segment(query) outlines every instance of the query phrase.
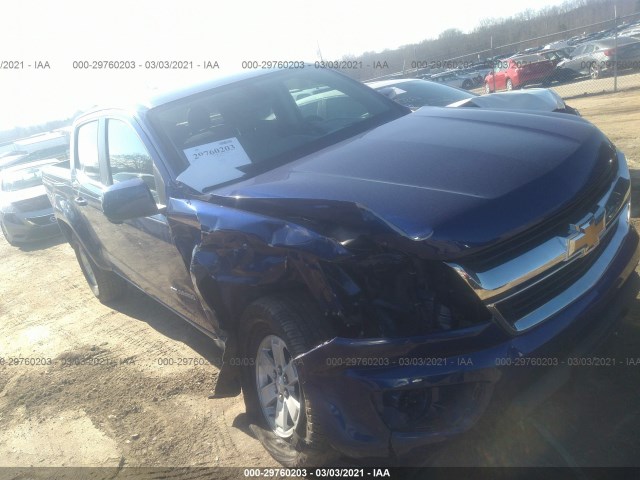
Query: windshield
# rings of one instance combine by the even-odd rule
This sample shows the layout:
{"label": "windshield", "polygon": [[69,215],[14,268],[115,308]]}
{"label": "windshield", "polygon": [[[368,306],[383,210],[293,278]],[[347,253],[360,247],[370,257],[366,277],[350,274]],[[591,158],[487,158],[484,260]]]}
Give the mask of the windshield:
{"label": "windshield", "polygon": [[170,160],[178,174],[177,180],[199,191],[254,175],[335,143],[403,115],[406,111],[361,84],[329,70],[307,69],[291,71],[281,71],[242,81],[189,97],[151,110],[149,116],[154,127],[175,153]]}
{"label": "windshield", "polygon": [[1,187],[2,191],[11,192],[38,186],[42,184],[42,175],[41,170],[45,165],[39,165],[15,170],[6,171],[2,174]]}
{"label": "windshield", "polygon": [[477,96],[469,92],[452,87],[424,80],[412,80],[382,87],[376,87],[376,90],[395,101],[410,108],[415,109],[425,106],[434,106],[443,107],[455,102]]}

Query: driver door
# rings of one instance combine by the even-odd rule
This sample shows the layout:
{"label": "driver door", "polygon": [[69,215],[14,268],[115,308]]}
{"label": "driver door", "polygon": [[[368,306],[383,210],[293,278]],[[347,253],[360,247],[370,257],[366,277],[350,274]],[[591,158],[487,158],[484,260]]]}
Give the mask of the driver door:
{"label": "driver door", "polygon": [[[109,235],[102,241],[114,267],[146,293],[156,298],[178,313],[211,331],[211,326],[208,322],[194,291],[188,266],[174,244],[166,215],[159,213],[151,216],[131,219],[118,224],[109,223]],[[107,186],[134,178],[140,178],[146,183],[160,208],[167,202],[164,191],[164,182],[151,153],[155,151],[133,119],[122,117],[110,117],[104,119],[104,147],[103,152]]]}

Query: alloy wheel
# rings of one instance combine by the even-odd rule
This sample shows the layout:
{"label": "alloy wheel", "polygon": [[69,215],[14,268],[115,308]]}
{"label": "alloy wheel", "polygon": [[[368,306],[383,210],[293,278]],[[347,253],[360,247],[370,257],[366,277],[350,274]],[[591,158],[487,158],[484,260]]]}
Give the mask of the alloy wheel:
{"label": "alloy wheel", "polygon": [[302,407],[302,401],[298,375],[293,359],[284,340],[275,335],[268,335],[263,339],[258,348],[256,359],[255,376],[258,399],[264,416],[274,433],[281,438],[289,438],[295,430],[300,420]]}

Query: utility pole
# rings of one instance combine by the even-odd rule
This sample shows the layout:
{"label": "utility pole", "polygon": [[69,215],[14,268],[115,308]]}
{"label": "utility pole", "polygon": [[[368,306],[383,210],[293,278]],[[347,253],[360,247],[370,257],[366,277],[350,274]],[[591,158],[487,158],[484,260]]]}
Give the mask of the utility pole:
{"label": "utility pole", "polygon": [[614,56],[613,54],[614,62],[614,92],[617,92],[618,68],[617,62],[618,54],[617,47],[618,49],[618,30],[617,11],[617,7],[614,3]]}
{"label": "utility pole", "polygon": [[491,63],[492,68],[492,72],[493,90],[495,93],[496,89],[496,82],[495,73],[496,73],[495,69],[496,63],[494,58],[493,41],[493,37],[491,34],[490,41],[491,56],[492,60]]}

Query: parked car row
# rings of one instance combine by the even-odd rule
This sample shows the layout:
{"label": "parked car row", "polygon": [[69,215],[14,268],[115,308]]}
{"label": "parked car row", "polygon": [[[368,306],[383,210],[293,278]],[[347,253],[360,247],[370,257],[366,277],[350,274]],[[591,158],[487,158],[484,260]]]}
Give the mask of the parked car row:
{"label": "parked car row", "polygon": [[458,88],[469,89],[483,86],[486,93],[502,90],[518,89],[533,84],[546,86],[554,82],[563,82],[573,80],[580,77],[596,79],[612,72],[616,66],[618,71],[633,69],[640,70],[640,21],[593,33],[575,36],[566,40],[556,41],[543,46],[534,47],[493,57],[466,68],[452,69],[436,73],[419,72],[418,78],[437,82]]}
{"label": "parked car row", "polygon": [[527,85],[534,84],[548,85],[555,81],[567,81],[583,76],[588,76],[593,79],[598,79],[603,75],[612,72],[617,66],[618,72],[631,69],[640,70],[640,40],[632,37],[619,37],[588,41],[577,46],[567,53],[566,49],[556,50],[542,50],[536,53],[528,55],[517,55],[497,61],[493,71],[489,73],[485,79],[485,89],[487,93],[504,89],[509,90],[521,88]]}

